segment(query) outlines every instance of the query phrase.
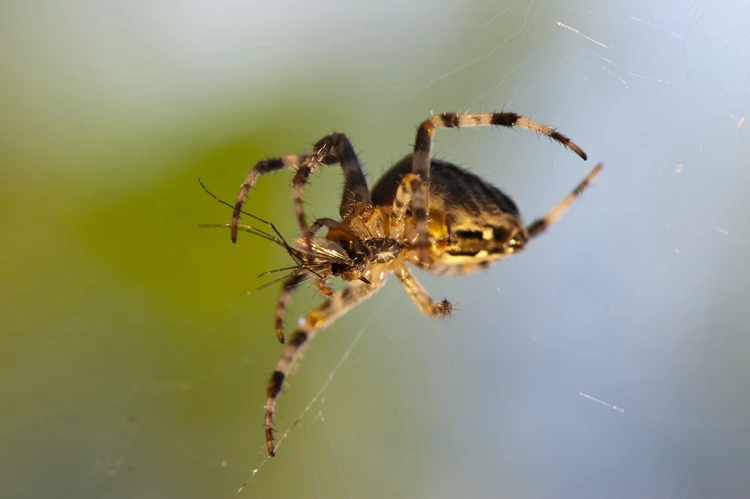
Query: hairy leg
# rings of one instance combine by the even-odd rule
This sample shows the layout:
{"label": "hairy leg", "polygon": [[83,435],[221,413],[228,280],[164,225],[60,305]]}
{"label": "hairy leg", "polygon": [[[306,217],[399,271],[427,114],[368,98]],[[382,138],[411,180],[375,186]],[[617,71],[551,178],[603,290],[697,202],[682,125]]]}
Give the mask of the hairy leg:
{"label": "hairy leg", "polygon": [[596,165],[594,169],[560,202],[553,207],[543,218],[538,219],[530,224],[527,228],[530,237],[535,237],[544,232],[547,228],[558,220],[567,209],[580,195],[599,173],[602,168],[602,163]]}
{"label": "hairy leg", "polygon": [[394,263],[394,272],[397,277],[404,287],[407,293],[413,302],[422,313],[430,317],[439,318],[450,314],[454,307],[447,299],[438,302],[432,299],[424,288],[417,280],[402,260]]}
{"label": "hairy leg", "polygon": [[434,131],[438,128],[452,128],[472,126],[504,126],[510,128],[518,126],[547,136],[574,152],[585,160],[587,156],[578,146],[565,136],[553,129],[515,113],[488,113],[468,114],[446,113],[432,116],[419,125],[416,137],[412,162],[412,172],[420,176],[424,181],[422,185],[413,195],[412,206],[418,235],[417,246],[426,256],[429,240],[427,230],[427,220],[429,204],[428,195],[430,174],[429,170]]}
{"label": "hairy leg", "polygon": [[317,332],[329,326],[339,317],[369,297],[385,283],[385,269],[375,268],[366,275],[371,284],[360,281],[351,281],[347,287],[339,291],[309,313],[301,323],[286,344],[274,371],[269,381],[265,406],[265,431],[269,455],[274,456],[273,419],[276,403],[281,391],[283,383],[290,373],[302,351],[314,337]]}
{"label": "hairy leg", "polygon": [[[259,176],[275,171],[286,169],[292,169],[297,171],[295,178],[300,190],[309,175],[319,163],[328,166],[339,164],[344,172],[345,178],[344,192],[340,208],[341,216],[346,220],[351,214],[358,203],[370,203],[370,198],[363,168],[350,141],[344,133],[333,133],[319,140],[314,146],[312,155],[294,155],[262,160],[255,164],[241,185],[237,200],[234,206],[231,227],[231,233],[232,241],[236,243],[238,222],[242,211],[242,206],[249,191],[255,184]],[[298,205],[295,197],[295,205],[301,225],[304,225],[304,218],[301,214],[301,199]],[[315,155],[322,150],[326,150],[322,158]],[[300,168],[307,162],[306,168]]]}

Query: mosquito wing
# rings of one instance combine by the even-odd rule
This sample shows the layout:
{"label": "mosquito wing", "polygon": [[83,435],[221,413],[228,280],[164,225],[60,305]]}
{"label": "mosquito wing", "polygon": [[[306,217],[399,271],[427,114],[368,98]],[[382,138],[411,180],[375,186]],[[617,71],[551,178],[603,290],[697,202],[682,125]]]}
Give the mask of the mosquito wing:
{"label": "mosquito wing", "polygon": [[294,245],[299,254],[302,259],[314,264],[340,264],[351,265],[352,261],[348,254],[338,243],[322,238],[312,237],[308,239],[303,237],[299,237],[295,239]]}

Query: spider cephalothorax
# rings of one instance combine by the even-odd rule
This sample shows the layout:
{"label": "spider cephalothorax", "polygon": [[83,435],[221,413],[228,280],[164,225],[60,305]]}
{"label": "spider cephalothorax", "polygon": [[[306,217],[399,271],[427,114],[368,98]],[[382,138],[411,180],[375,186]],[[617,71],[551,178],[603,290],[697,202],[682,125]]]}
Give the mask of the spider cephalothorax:
{"label": "spider cephalothorax", "polygon": [[[505,112],[473,114],[446,113],[432,116],[419,126],[413,152],[393,166],[381,177],[370,193],[365,178],[363,168],[348,138],[340,132],[328,135],[316,143],[311,154],[278,157],[257,162],[242,184],[230,224],[232,241],[236,242],[239,229],[260,233],[257,229],[239,222],[245,198],[260,175],[282,169],[296,170],[293,181],[293,198],[301,234],[291,247],[279,237],[261,233],[285,248],[296,262],[293,272],[284,282],[276,307],[276,330],[279,341],[284,342],[282,318],[293,290],[306,280],[317,279],[319,290],[328,298],[301,320],[285,347],[268,384],[265,408],[265,427],[268,452],[274,456],[273,418],[279,393],[299,354],[315,334],[379,289],[390,272],[395,274],[416,306],[428,316],[441,317],[450,313],[453,307],[447,300],[434,301],[413,276],[406,263],[440,275],[459,275],[485,268],[500,258],[516,253],[558,219],[601,170],[601,164],[596,165],[580,184],[544,216],[525,226],[515,203],[500,190],[479,177],[453,164],[431,158],[432,139],[435,129],[468,126],[518,126],[546,135],[586,159],[585,153],[564,135],[520,115]],[[307,227],[302,206],[302,189],[311,173],[320,165],[340,165],[346,178],[339,219],[322,218]],[[341,277],[348,285],[336,293],[325,284],[332,277]],[[316,235],[324,226],[329,230],[324,237]]]}

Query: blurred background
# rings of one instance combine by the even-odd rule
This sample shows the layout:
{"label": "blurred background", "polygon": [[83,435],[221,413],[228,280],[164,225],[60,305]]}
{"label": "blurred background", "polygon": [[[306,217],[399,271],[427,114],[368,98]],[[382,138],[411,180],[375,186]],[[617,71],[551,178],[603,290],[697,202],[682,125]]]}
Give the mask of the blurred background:
{"label": "blurred background", "polygon": [[[249,479],[239,497],[747,497],[750,492],[750,367],[749,161],[746,116],[750,107],[750,2],[681,1],[612,3],[577,0],[382,2],[29,1],[0,5],[0,272],[0,496],[10,498],[231,497]],[[410,150],[416,125],[432,112],[510,110],[558,128],[585,149],[589,162],[524,129],[438,131],[435,155],[469,168],[513,196],[528,221],[546,212],[600,160],[605,170],[560,222],[525,251],[483,272],[456,280],[417,273],[435,298],[449,297],[459,309],[450,321],[421,317],[394,278],[381,292],[317,336],[279,401],[277,424],[283,439],[275,459],[267,460],[262,425],[265,385],[281,350],[272,327],[277,286],[245,297],[244,292],[267,282],[256,275],[291,263],[277,246],[244,233],[233,247],[225,230],[199,228],[199,224],[227,222],[232,214],[201,191],[198,176],[219,196],[232,201],[249,168],[262,157],[307,152],[312,143],[334,130],[349,133],[373,180]],[[250,212],[273,221],[288,239],[296,233],[288,172],[261,178],[246,205]],[[339,169],[317,173],[306,190],[308,217],[336,215],[342,182]],[[320,300],[311,287],[297,292],[286,323],[290,326]]]}

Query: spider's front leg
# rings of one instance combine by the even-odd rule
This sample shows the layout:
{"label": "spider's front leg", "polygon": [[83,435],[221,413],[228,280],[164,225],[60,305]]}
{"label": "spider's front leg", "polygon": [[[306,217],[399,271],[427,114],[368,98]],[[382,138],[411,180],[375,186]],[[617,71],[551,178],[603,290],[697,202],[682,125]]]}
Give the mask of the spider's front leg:
{"label": "spider's front leg", "polygon": [[269,455],[274,456],[273,420],[276,402],[280,394],[284,382],[293,368],[298,357],[317,332],[332,324],[336,319],[375,293],[384,283],[387,272],[384,267],[374,267],[365,274],[370,284],[359,281],[351,281],[347,287],[339,291],[309,313],[301,323],[284,348],[283,352],[269,381],[265,406],[265,432]]}
{"label": "spider's front leg", "polygon": [[[345,183],[340,212],[345,222],[352,213],[358,202],[370,203],[370,197],[363,169],[350,141],[344,133],[333,133],[319,140],[313,148],[313,155],[294,155],[262,160],[255,164],[241,185],[240,191],[234,207],[231,225],[231,240],[236,243],[238,225],[243,203],[249,191],[261,175],[283,169],[293,169],[298,171],[295,177],[295,186],[299,184],[299,188],[295,188],[295,207],[302,231],[306,230],[302,212],[301,189],[310,173],[320,164],[328,166],[340,164],[345,176]],[[319,152],[326,150],[321,158]]]}
{"label": "spider's front leg", "polygon": [[323,164],[329,150],[329,145],[325,143],[318,147],[316,147],[313,151],[299,167],[292,181],[293,191],[293,201],[298,222],[301,231],[304,237],[309,237],[308,230],[305,219],[302,197],[302,190],[309,176],[319,164]]}
{"label": "spider's front leg", "polygon": [[[282,344],[286,341],[283,332],[283,317],[285,313],[292,294],[295,292],[299,285],[314,277],[321,279],[322,276],[313,269],[302,265],[284,280],[282,287],[277,299],[277,303],[275,315],[275,325],[277,337]],[[331,229],[348,230],[348,228],[342,223],[330,218],[319,218],[306,231],[302,237],[305,238],[310,238],[316,234],[322,227],[327,227]],[[324,296],[331,296],[333,293],[326,285],[324,280],[319,280],[318,285],[318,289]]]}

